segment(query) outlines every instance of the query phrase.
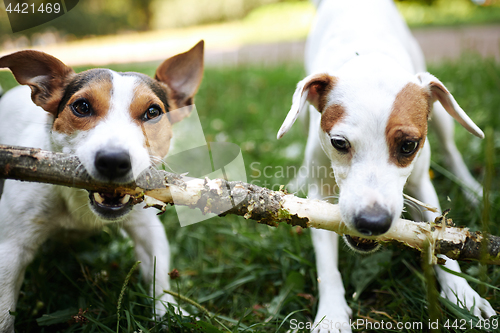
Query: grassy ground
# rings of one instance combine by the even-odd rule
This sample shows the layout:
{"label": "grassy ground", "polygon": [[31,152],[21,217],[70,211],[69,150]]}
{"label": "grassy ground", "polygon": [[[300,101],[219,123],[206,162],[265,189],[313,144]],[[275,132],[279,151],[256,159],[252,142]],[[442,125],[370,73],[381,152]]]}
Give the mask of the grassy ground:
{"label": "grassy ground", "polygon": [[[148,332],[222,332],[227,331],[284,332],[291,327],[291,318],[303,323],[314,319],[317,305],[317,286],[313,252],[308,230],[299,230],[284,225],[275,229],[236,217],[216,218],[186,227],[180,227],[174,211],[171,207],[163,219],[172,248],[173,268],[179,269],[180,277],[172,282],[172,288],[207,308],[214,316],[208,317],[187,303],[180,303],[201,319],[197,323],[193,317],[180,318],[171,313],[161,322],[152,322],[152,304],[138,270],[132,273],[119,306],[119,298],[128,274],[135,262],[131,242],[111,227],[85,240],[78,237],[61,237],[44,245],[36,259],[28,268],[18,304],[16,332]],[[289,179],[276,172],[280,166],[300,165],[306,134],[298,125],[279,142],[274,138],[288,110],[295,85],[303,76],[302,66],[290,64],[271,68],[207,69],[196,103],[208,142],[223,138],[242,147],[248,179],[262,185],[286,184]],[[340,264],[348,302],[353,310],[355,320],[414,323],[428,324],[429,319],[425,288],[419,254],[403,248],[389,246],[369,257],[360,257],[340,245]],[[494,149],[485,154],[485,143],[475,139],[460,127],[456,129],[457,142],[469,167],[478,179],[484,180],[488,157],[500,151],[500,119],[497,111],[500,107],[500,65],[471,56],[462,58],[460,62],[443,64],[430,70],[446,84],[461,105],[483,129],[491,129]],[[467,203],[456,182],[440,170],[443,161],[434,153],[434,180],[443,208],[452,208],[450,215],[456,223],[480,229],[482,210]],[[500,220],[500,178],[494,177],[491,183],[490,229],[493,234],[500,235],[499,225],[492,222]],[[481,279],[494,286],[500,286],[500,267],[488,266],[484,275],[476,262],[461,266],[469,276]],[[470,315],[441,299],[438,305],[441,325],[447,320],[470,320]],[[499,290],[472,283],[491,303],[495,309],[500,309]],[[7,88],[14,84],[8,73],[0,71],[0,83]],[[152,74],[155,68],[126,66],[118,69],[136,70]],[[497,157],[492,166],[497,175],[500,171],[500,161]],[[443,332],[458,332],[462,330],[442,327]],[[422,332],[417,327],[404,332]],[[265,166],[271,166],[267,173],[268,177],[263,173]],[[119,307],[120,319],[117,329],[117,311]],[[430,140],[436,146],[435,140],[431,134]]]}

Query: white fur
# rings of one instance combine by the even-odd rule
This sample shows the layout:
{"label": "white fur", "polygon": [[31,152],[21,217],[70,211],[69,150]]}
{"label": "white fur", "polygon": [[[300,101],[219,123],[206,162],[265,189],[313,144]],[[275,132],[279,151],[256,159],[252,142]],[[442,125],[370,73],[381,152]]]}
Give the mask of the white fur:
{"label": "white fur", "polygon": [[[40,245],[48,239],[57,229],[94,230],[111,221],[102,219],[91,211],[87,191],[53,185],[6,180],[0,202],[0,332],[14,332],[14,318],[8,311],[15,311],[18,294],[22,283],[25,269],[31,261]],[[130,153],[134,177],[150,164],[149,154],[143,144],[144,138],[140,127],[133,122],[128,112],[133,96],[136,80],[135,76],[123,76],[112,72],[113,86],[109,113],[94,129],[87,131],[78,131],[71,135],[51,131],[52,116],[41,108],[34,105],[30,97],[30,88],[26,86],[17,87],[7,92],[0,100],[0,143],[5,144],[40,148],[76,154],[93,177],[100,178],[94,167],[95,153],[99,150],[105,150],[111,148],[122,148]],[[144,275],[150,283],[153,278],[153,261],[156,256],[156,280],[154,294],[160,298],[156,305],[158,315],[166,313],[162,302],[176,303],[172,297],[163,293],[162,289],[169,289],[169,267],[170,255],[168,243],[163,227],[153,209],[144,210],[142,205],[137,205],[121,221],[124,229],[135,243],[135,251]]]}
{"label": "white fur", "polygon": [[[389,161],[389,154],[385,131],[396,95],[407,84],[411,82],[433,91],[432,82],[440,82],[428,73],[416,74],[426,69],[421,51],[390,0],[335,1],[324,0],[319,3],[315,22],[308,38],[306,50],[306,70],[309,75],[297,85],[291,109],[278,134],[278,139],[285,134],[306,106],[307,93],[302,90],[315,74],[326,73],[338,79],[327,97],[326,105],[339,104],[345,108],[345,116],[326,133],[320,127],[321,114],[313,107],[309,107],[309,133],[305,154],[304,166],[308,168],[331,165],[336,179],[320,179],[314,176],[300,182],[310,184],[308,196],[317,200],[332,194],[320,192],[320,184],[330,183],[330,188],[339,187],[339,203],[343,221],[350,225],[358,211],[371,207],[376,203],[390,212],[393,220],[398,219],[404,206],[402,195],[405,184],[408,192],[423,202],[439,208],[439,201],[429,178],[430,148],[427,141],[411,164],[405,167],[400,167]],[[314,322],[319,322],[324,318],[329,323],[339,323],[333,332],[350,332],[349,325],[345,325],[352,313],[344,298],[344,290],[337,262],[338,255],[337,234],[322,230],[312,230],[318,275],[319,297],[318,311]],[[438,92],[433,110],[434,126],[444,143],[444,154],[452,163],[451,170],[480,196],[482,188],[470,175],[453,141],[453,122],[446,112],[453,116],[473,134],[482,138],[482,133],[457,104],[452,95]],[[489,317],[495,314],[490,304],[473,290],[464,279],[448,274],[437,267],[437,274],[444,296],[456,303],[461,302],[477,316]],[[332,146],[330,139],[338,135],[348,139],[352,147],[351,155],[341,154]],[[446,266],[456,271],[460,271],[458,264],[448,259]],[[437,215],[427,212],[424,217],[431,222]],[[316,331],[326,332],[319,327]]]}

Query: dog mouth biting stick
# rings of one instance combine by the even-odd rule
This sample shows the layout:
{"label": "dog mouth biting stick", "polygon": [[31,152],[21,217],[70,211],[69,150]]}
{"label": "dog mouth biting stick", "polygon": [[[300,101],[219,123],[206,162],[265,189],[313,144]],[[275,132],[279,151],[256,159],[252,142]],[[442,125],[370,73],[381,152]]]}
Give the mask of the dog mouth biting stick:
{"label": "dog mouth biting stick", "polygon": [[[404,208],[403,194],[404,190],[417,199],[440,209],[439,200],[428,173],[430,165],[430,147],[427,138],[428,120],[440,137],[445,157],[452,171],[480,196],[482,192],[481,186],[471,176],[454,142],[452,117],[476,137],[483,138],[484,134],[465,113],[442,82],[427,72],[421,51],[391,0],[335,1],[317,1],[316,18],[307,40],[305,61],[307,76],[298,83],[292,99],[292,106],[278,133],[278,139],[284,135],[299,117],[309,119],[309,131],[303,165],[308,172],[306,176],[300,175],[296,183],[309,185],[308,197],[314,199],[330,197],[333,193],[324,193],[325,183],[332,189],[338,187],[338,202],[341,219],[362,238],[387,235],[395,227]],[[348,322],[352,312],[344,297],[345,291],[338,265],[338,240],[336,235],[320,230],[312,230],[318,277],[319,301],[315,322],[325,321],[340,324]],[[436,273],[441,286],[443,297],[471,311],[475,316],[488,318],[496,313],[490,304],[468,285],[466,280],[436,267]],[[364,253],[376,250],[377,243],[346,236],[345,240],[351,249]],[[334,177],[315,176],[314,168],[332,168]],[[451,271],[461,272],[456,261],[446,260],[445,267]],[[433,221],[439,213],[424,211],[424,220]],[[350,326],[333,330],[337,332],[350,332]]]}
{"label": "dog mouth biting stick", "polygon": [[[204,212],[224,215],[233,214],[271,226],[276,226],[281,223],[297,226],[328,230],[341,234],[367,237],[352,229],[341,221],[339,206],[323,201],[300,198],[282,191],[274,191],[251,184],[239,182],[228,182],[222,179],[195,179],[152,168],[147,170],[132,183],[113,185],[90,178],[79,166],[80,162],[77,157],[64,154],[21,147],[0,146],[0,176],[4,178],[28,181],[53,183],[58,185],[75,187],[98,192],[108,192],[115,191],[131,197],[129,204],[133,205],[145,201],[148,207],[156,207],[162,212],[166,204],[185,205]],[[371,240],[387,242],[395,242],[422,251],[427,243],[433,245],[434,254],[444,254],[453,259],[462,260],[479,260],[489,264],[500,264],[500,237],[491,235],[482,235],[478,232],[471,232],[466,228],[456,228],[446,214],[432,222],[416,222],[398,219],[392,229],[382,236],[371,236]],[[216,207],[227,207],[226,202],[239,201],[240,205],[229,211],[221,211]],[[214,196],[212,192],[225,193],[227,188],[232,189],[225,195]],[[211,206],[207,206],[207,196],[215,203]],[[483,239],[488,239],[485,250]],[[172,193],[176,193],[175,200]],[[435,263],[439,259],[434,257]]]}

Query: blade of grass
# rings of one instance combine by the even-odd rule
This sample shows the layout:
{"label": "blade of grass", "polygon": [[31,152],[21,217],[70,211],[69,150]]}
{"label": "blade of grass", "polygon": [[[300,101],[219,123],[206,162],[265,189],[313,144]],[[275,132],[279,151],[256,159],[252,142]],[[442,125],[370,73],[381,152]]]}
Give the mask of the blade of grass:
{"label": "blade of grass", "polygon": [[[483,184],[483,200],[482,223],[482,229],[483,235],[490,235],[490,229],[489,224],[490,222],[490,212],[491,208],[490,201],[490,195],[494,174],[494,157],[495,153],[494,140],[493,142],[494,135],[492,127],[487,127],[485,133],[486,142],[485,147],[485,168],[486,172]],[[486,281],[487,277],[487,265],[483,262],[479,262],[479,276],[481,281]],[[488,238],[484,237],[481,242],[482,248],[481,257],[486,258],[488,246]],[[481,295],[485,295],[487,291],[485,284],[479,284],[479,292]]]}
{"label": "blade of grass", "polygon": [[124,294],[129,281],[132,275],[132,274],[136,268],[141,262],[137,261],[132,267],[129,271],[127,275],[121,290],[118,301],[117,308],[117,318],[116,333],[119,333],[119,329],[120,315],[121,306]]}
{"label": "blade of grass", "polygon": [[[422,263],[426,284],[427,302],[429,317],[430,322],[439,322],[439,314],[440,312],[438,298],[438,292],[436,284],[436,280],[434,268],[432,264],[432,253],[431,246],[428,241],[422,254]],[[441,331],[439,329],[431,328],[430,332],[436,333]]]}
{"label": "blade of grass", "polygon": [[449,269],[444,266],[440,266],[441,269],[446,272],[463,278],[471,282],[477,283],[479,285],[484,285],[488,287],[496,290],[500,290],[500,288],[487,283],[482,281],[479,279],[478,279],[466,274],[453,271]]}

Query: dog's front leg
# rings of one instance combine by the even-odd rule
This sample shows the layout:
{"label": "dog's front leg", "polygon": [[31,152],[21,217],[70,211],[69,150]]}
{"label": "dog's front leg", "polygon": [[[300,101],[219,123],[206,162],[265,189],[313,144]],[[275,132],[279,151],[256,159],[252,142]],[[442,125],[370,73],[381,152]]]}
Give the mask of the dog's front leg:
{"label": "dog's front leg", "polygon": [[23,259],[26,255],[22,253],[23,251],[22,246],[20,246],[14,242],[3,241],[0,245],[0,332],[5,332],[7,333],[14,332],[14,321],[15,317],[9,313],[16,311],[15,310],[18,296],[23,280],[25,269],[32,257]]}
{"label": "dog's front leg", "polygon": [[[37,226],[26,226],[23,228],[19,222],[11,218],[12,223],[9,223],[8,218],[0,222],[7,224],[2,229],[3,234],[0,238],[0,332],[5,333],[14,333],[14,321],[15,317],[9,313],[15,311],[19,293],[24,279],[25,269],[33,259],[38,248],[47,238],[43,231],[38,230]],[[16,228],[9,228],[16,225],[21,226],[17,231],[23,230],[21,235],[12,233]]]}
{"label": "dog's front leg", "polygon": [[[441,296],[462,307],[467,309],[480,318],[488,318],[496,314],[494,310],[488,301],[480,296],[468,283],[464,278],[448,273],[443,270],[438,266],[435,267],[436,275],[441,287]],[[439,201],[435,189],[432,185],[428,171],[430,166],[430,148],[428,143],[426,142],[421,155],[416,162],[413,172],[408,180],[407,191],[419,200],[437,208],[441,211]],[[443,255],[442,258],[446,259],[445,267],[456,272],[461,272],[458,262],[450,259]],[[425,210],[424,215],[426,221],[432,221],[439,215]]]}
{"label": "dog's front leg", "polygon": [[44,203],[49,203],[53,201],[49,194],[54,192],[51,185],[6,180],[0,202],[0,332],[14,333],[14,316],[9,313],[16,311],[16,305],[26,269],[33,259],[40,245],[44,243],[55,229],[47,216],[46,207],[52,207],[48,205],[40,204],[37,199]]}
{"label": "dog's front leg", "polygon": [[[311,229],[312,240],[315,251],[316,261],[319,298],[317,313],[313,324],[316,326],[312,331],[316,333],[324,333],[351,332],[350,319],[352,312],[345,299],[345,292],[341,275],[338,268],[338,234],[327,230]],[[312,199],[322,199],[322,193],[325,189],[323,182],[317,178],[310,179],[309,193],[308,197]],[[335,181],[329,177],[322,180],[328,183],[330,190],[325,195],[334,194]]]}
{"label": "dog's front leg", "polygon": [[[140,268],[147,283],[150,283],[150,294],[155,296],[156,300],[156,315],[159,317],[163,316],[166,312],[167,303],[176,303],[172,296],[163,292],[163,290],[170,290],[169,276],[170,258],[170,250],[164,227],[158,218],[154,209],[149,209],[143,210],[142,207],[137,206],[132,213],[131,219],[124,223],[123,228],[135,243],[135,251],[137,260],[141,261]],[[187,314],[184,310],[180,309],[182,313]]]}
{"label": "dog's front leg", "polygon": [[316,257],[317,276],[319,293],[319,303],[314,325],[318,325],[312,332],[327,332],[331,333],[335,332],[351,332],[350,323],[350,319],[352,312],[345,299],[345,292],[341,275],[338,268],[338,236],[336,233],[324,230],[312,229],[311,231]]}

